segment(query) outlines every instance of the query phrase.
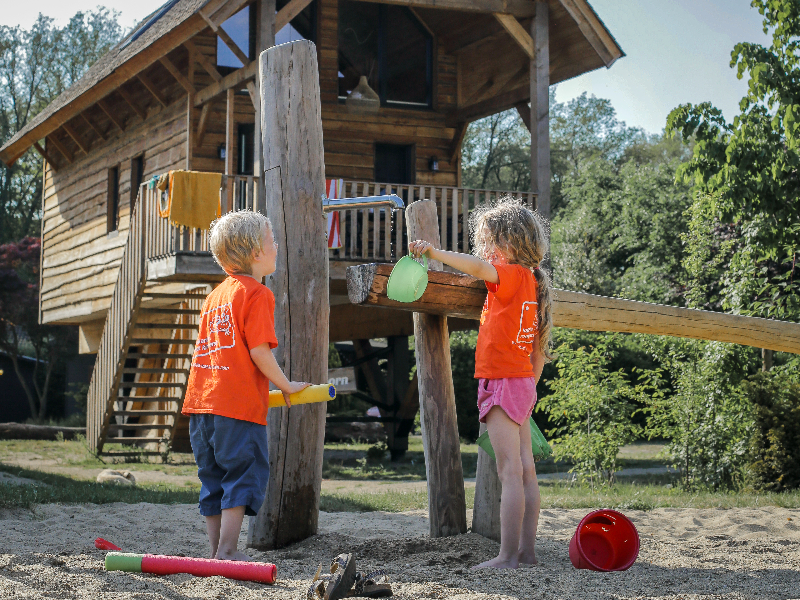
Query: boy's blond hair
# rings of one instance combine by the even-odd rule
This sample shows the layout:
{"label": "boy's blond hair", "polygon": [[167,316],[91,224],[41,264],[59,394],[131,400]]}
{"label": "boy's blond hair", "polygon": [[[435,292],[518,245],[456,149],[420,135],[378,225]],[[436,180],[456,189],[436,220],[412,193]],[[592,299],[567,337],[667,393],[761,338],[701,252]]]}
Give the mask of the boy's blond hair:
{"label": "boy's blond hair", "polygon": [[214,221],[210,224],[209,245],[212,253],[216,261],[227,274],[252,274],[252,264],[254,255],[263,249],[264,227],[272,229],[271,222],[264,214],[248,210],[227,213]]}

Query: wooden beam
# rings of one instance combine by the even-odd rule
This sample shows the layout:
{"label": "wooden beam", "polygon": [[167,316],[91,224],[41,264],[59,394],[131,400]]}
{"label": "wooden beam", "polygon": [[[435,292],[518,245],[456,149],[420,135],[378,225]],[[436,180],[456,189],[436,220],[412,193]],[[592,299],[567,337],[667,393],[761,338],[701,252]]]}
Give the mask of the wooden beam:
{"label": "wooden beam", "polygon": [[486,100],[462,107],[451,113],[446,118],[446,123],[448,127],[454,127],[460,122],[470,122],[502,111],[512,107],[521,102],[525,102],[529,101],[530,95],[530,90],[528,86],[519,87]]}
{"label": "wooden beam", "polygon": [[120,94],[127,105],[144,121],[147,117],[147,111],[138,105],[133,98],[129,92],[121,85],[116,91]]}
{"label": "wooden beam", "polygon": [[252,81],[248,81],[246,84],[246,88],[247,90],[254,108],[260,105],[260,101],[258,93],[256,89],[256,84]]}
{"label": "wooden beam", "polygon": [[[187,77],[183,75],[180,71],[167,56],[159,57],[159,62],[167,69],[183,88],[190,94],[196,93],[196,90]],[[190,66],[192,61],[190,59]]]}
{"label": "wooden beam", "polygon": [[193,60],[202,66],[215,81],[220,81],[223,77],[217,69],[203,53],[199,51],[193,42],[187,40],[183,45],[187,48]]}
{"label": "wooden beam", "polygon": [[[174,65],[167,57],[163,57],[162,63],[184,87],[187,91],[186,108],[186,131],[185,154],[185,170],[190,171],[193,169],[193,161],[195,145],[195,139],[194,120],[195,112],[194,101],[195,89],[193,84],[194,78],[195,64],[189,50],[188,71],[188,78],[183,76]],[[181,82],[181,78],[185,79],[185,84]]]}
{"label": "wooden beam", "polygon": [[274,31],[277,33],[286,25],[297,16],[310,4],[312,0],[290,0],[275,16],[275,22]]}
{"label": "wooden beam", "polygon": [[529,132],[531,131],[531,112],[530,107],[528,102],[522,102],[515,105],[519,115]]}
{"label": "wooden beam", "polygon": [[84,153],[84,154],[88,154],[90,149],[89,145],[84,143],[81,139],[79,134],[72,126],[67,123],[63,123],[62,127]]}
{"label": "wooden beam", "polygon": [[606,65],[608,69],[616,60],[624,55],[621,49],[589,5],[583,0],[558,0],[565,9],[575,21],[583,34]]}
{"label": "wooden beam", "polygon": [[58,170],[48,152],[40,145],[38,141],[33,144],[34,149],[46,160],[50,167],[54,171]]}
{"label": "wooden beam", "polygon": [[467,122],[462,122],[457,124],[455,133],[448,150],[448,162],[452,165],[454,159],[460,151],[468,126]]}
{"label": "wooden beam", "polygon": [[227,89],[226,106],[226,130],[225,147],[226,151],[225,166],[225,175],[233,175],[234,165],[234,138],[235,134],[234,129],[235,124],[234,122],[235,96],[233,88]]}
{"label": "wooden beam", "polygon": [[530,147],[531,181],[531,191],[537,195],[537,210],[546,219],[550,219],[551,166],[550,151],[549,110],[550,61],[549,56],[549,7],[546,1],[537,0],[535,3],[536,13],[530,25],[532,38],[535,45],[535,57],[530,61],[531,143]]}
{"label": "wooden beam", "polygon": [[229,89],[240,85],[245,82],[254,78],[258,71],[257,61],[253,61],[249,66],[238,69],[216,82],[199,91],[195,97],[195,106],[198,107]]}
{"label": "wooden beam", "polygon": [[58,140],[54,134],[47,137],[47,141],[53,145],[64,157],[70,165],[74,160],[73,156],[59,140]]}
{"label": "wooden beam", "polygon": [[534,52],[533,41],[530,35],[513,15],[498,13],[494,13],[494,16],[514,40],[532,60],[534,57]]}
{"label": "wooden beam", "polygon": [[244,67],[252,61],[239,47],[224,29],[221,24],[219,26],[215,23],[201,10],[197,13],[203,18],[216,34],[239,60]]}
{"label": "wooden beam", "polygon": [[413,7],[409,6],[408,9],[416,18],[432,38],[436,39],[438,36],[436,32],[430,27],[424,18],[420,15],[418,10]]}
{"label": "wooden beam", "polygon": [[[258,177],[255,181],[255,198],[256,210],[262,211],[266,204],[265,188],[263,180],[263,165],[262,128],[260,94],[261,87],[260,76],[257,70],[254,82],[254,89],[256,97],[254,115],[254,174]],[[275,46],[275,34],[276,0],[257,0],[256,5],[256,56],[270,48]]]}
{"label": "wooden beam", "polygon": [[115,126],[121,131],[125,131],[124,123],[116,117],[114,113],[107,105],[105,99],[102,99],[97,102],[97,104]]}
{"label": "wooden beam", "polygon": [[107,141],[107,136],[96,126],[94,122],[87,117],[85,111],[79,114],[84,121],[103,141]]}
{"label": "wooden beam", "polygon": [[[725,342],[791,353],[800,354],[800,324],[781,321],[676,307],[555,289],[552,314],[555,326],[592,331],[639,333]],[[480,280],[465,275],[429,272],[429,284],[421,300],[411,303],[399,303],[386,298],[386,283],[394,265],[377,263],[353,266],[347,269],[348,297],[353,304],[381,306],[396,309],[442,315],[453,315],[475,320],[479,320],[486,294],[485,284]]]}
{"label": "wooden beam", "polygon": [[211,105],[212,104],[208,103],[203,105],[199,119],[197,130],[195,137],[195,146],[198,147],[202,145],[204,136],[208,121]]}
{"label": "wooden beam", "polygon": [[143,71],[136,76],[145,87],[164,108],[168,107],[169,103],[157,87]]}
{"label": "wooden beam", "polygon": [[382,4],[389,4],[430,9],[439,9],[483,13],[505,13],[520,17],[531,17],[534,11],[529,0],[357,0]]}

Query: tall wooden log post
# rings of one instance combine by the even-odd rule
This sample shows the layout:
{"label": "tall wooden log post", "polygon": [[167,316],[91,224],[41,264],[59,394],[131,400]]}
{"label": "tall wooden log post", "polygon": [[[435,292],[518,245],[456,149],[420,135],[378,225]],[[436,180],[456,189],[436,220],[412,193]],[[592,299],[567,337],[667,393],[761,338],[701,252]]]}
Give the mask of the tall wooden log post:
{"label": "tall wooden log post", "polygon": [[[313,42],[303,40],[268,49],[259,56],[260,65],[263,167],[266,195],[266,214],[271,220],[275,239],[279,246],[277,269],[267,282],[276,297],[275,328],[279,345],[275,352],[277,360],[290,380],[320,383],[327,380],[329,320],[328,269],[325,220],[320,199],[324,192],[324,162],[317,54]],[[270,410],[268,414],[270,475],[266,498],[257,516],[250,519],[248,546],[262,549],[278,548],[306,538],[317,533],[326,406],[324,402]]]}
{"label": "tall wooden log post", "polygon": [[530,121],[531,141],[531,189],[537,196],[537,211],[549,220],[550,216],[550,184],[551,176],[549,122],[549,56],[548,3],[538,0],[535,4],[535,15],[531,22],[530,31],[534,46],[534,56],[530,63],[530,79],[531,117]]}
{"label": "tall wooden log post", "polygon": [[[465,533],[467,528],[465,496],[450,355],[449,338],[446,317],[419,313],[413,314],[422,434],[426,465],[430,531],[431,537],[441,537]],[[436,205],[434,201],[424,200],[410,204],[406,211],[408,240],[425,239],[437,248],[441,248]],[[429,270],[442,271],[442,264],[437,261],[429,261]]]}
{"label": "tall wooden log post", "polygon": [[[256,13],[256,26],[257,30],[256,41],[256,57],[260,56],[262,52],[275,45],[275,16],[276,0],[257,0],[255,5]],[[262,163],[261,111],[260,102],[256,102],[255,109],[254,161],[254,173],[258,178],[256,183],[255,206],[259,210],[263,210],[266,201],[263,178],[258,175],[264,172],[261,167]],[[256,90],[260,97],[261,84],[260,75],[257,71],[255,81]]]}

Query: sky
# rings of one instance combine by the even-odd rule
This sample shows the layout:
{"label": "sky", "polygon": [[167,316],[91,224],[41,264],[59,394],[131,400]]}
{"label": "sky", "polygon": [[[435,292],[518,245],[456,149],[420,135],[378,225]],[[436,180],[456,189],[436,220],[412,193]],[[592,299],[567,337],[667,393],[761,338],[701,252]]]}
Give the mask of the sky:
{"label": "sky", "polygon": [[[746,94],[747,80],[738,80],[734,70],[729,67],[731,52],[736,43],[744,41],[769,45],[769,37],[763,33],[761,15],[749,5],[749,0],[588,0],[627,55],[607,69],[597,70],[557,85],[556,101],[565,102],[585,92],[610,100],[620,119],[630,126],[640,127],[651,133],[662,132],[669,111],[681,104],[711,101],[730,121],[737,114],[739,100]],[[36,0],[8,3],[0,13],[0,25],[31,27],[39,12],[54,18],[62,26],[78,10],[90,8],[96,3],[71,0]],[[100,0],[102,5],[119,11],[122,26],[129,28],[161,5],[165,0]]]}

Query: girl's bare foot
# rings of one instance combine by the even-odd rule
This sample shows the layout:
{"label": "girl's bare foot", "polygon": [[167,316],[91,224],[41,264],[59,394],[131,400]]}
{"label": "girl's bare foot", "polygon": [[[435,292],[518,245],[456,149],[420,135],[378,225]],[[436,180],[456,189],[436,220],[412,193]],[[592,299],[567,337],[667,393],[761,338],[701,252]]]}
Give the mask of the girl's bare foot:
{"label": "girl's bare foot", "polygon": [[215,558],[218,560],[245,561],[253,561],[253,558],[243,553],[236,551],[229,553],[223,553],[219,552]]}
{"label": "girl's bare foot", "polygon": [[484,568],[507,569],[516,569],[519,565],[517,557],[510,559],[503,559],[499,556],[495,558],[484,562],[472,567],[472,570]]}
{"label": "girl's bare foot", "polygon": [[534,551],[530,549],[530,551],[521,549],[518,554],[518,563],[521,565],[534,565],[538,564],[538,561]]}

